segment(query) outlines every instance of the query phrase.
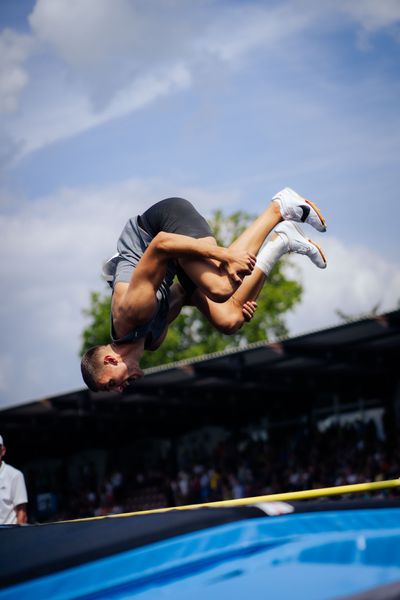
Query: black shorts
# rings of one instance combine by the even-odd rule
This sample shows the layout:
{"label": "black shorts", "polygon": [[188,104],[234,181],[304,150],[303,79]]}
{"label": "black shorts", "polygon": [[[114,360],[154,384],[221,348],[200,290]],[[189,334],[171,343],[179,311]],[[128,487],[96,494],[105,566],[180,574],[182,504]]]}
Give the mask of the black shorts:
{"label": "black shorts", "polygon": [[182,198],[167,198],[155,204],[145,211],[139,218],[139,224],[153,237],[158,233],[162,231],[189,236],[197,239],[204,237],[213,236],[210,228],[207,222],[194,207],[190,202]]}
{"label": "black shorts", "polygon": [[[200,238],[213,236],[210,226],[190,202],[182,198],[173,197],[165,199],[155,204],[145,211],[139,218],[139,225],[153,237],[162,231],[184,235],[198,239]],[[177,264],[177,274],[179,281],[185,290],[189,298],[197,287],[191,280],[181,267]]]}

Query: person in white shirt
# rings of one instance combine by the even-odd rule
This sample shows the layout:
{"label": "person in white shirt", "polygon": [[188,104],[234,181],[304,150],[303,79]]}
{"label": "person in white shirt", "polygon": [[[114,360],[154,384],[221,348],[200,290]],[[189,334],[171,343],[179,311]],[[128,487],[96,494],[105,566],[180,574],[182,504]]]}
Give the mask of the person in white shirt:
{"label": "person in white shirt", "polygon": [[27,521],[27,493],[23,473],[2,461],[6,451],[2,436],[0,434],[0,524],[25,524]]}

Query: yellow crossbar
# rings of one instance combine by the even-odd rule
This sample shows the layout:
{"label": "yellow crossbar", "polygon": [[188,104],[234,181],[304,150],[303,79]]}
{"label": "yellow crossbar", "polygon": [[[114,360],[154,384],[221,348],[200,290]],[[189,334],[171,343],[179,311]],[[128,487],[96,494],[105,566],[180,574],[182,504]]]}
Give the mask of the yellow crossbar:
{"label": "yellow crossbar", "polygon": [[236,499],[221,501],[210,502],[206,503],[156,509],[105,516],[94,517],[85,519],[78,519],[73,521],[84,521],[102,519],[112,517],[112,518],[121,517],[169,512],[175,510],[191,510],[206,507],[231,507],[260,504],[266,502],[289,501],[315,498],[329,496],[373,491],[397,487],[400,487],[400,479],[363,483],[299,491]]}

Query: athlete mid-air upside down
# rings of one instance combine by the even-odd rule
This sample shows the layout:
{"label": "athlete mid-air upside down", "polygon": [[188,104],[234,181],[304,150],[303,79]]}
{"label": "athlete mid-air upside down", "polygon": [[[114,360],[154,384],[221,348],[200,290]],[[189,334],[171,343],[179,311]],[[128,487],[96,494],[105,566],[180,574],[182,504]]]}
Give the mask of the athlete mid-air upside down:
{"label": "athlete mid-air upside down", "polygon": [[[81,368],[84,381],[92,391],[122,391],[143,375],[140,365],[140,360],[145,350],[155,351],[162,343],[167,333],[168,326],[179,314],[183,305],[195,305],[218,331],[228,335],[234,333],[247,321],[251,320],[256,308],[256,299],[275,263],[287,252],[306,254],[318,268],[326,268],[326,259],[320,247],[306,237],[296,222],[308,223],[319,231],[326,231],[325,221],[318,207],[289,188],[285,188],[276,194],[264,212],[227,248],[218,246],[207,222],[188,201],[181,198],[168,198],[152,206],[141,215],[130,219],[125,226],[118,241],[118,253],[105,264],[105,271],[113,290],[111,308],[111,343],[91,348],[82,357]],[[176,274],[180,283],[173,282]]]}

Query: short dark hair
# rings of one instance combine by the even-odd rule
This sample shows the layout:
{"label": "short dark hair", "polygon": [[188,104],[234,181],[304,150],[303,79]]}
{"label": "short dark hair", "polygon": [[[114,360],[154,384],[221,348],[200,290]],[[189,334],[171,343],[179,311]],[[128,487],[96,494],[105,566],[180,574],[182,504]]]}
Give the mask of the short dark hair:
{"label": "short dark hair", "polygon": [[102,365],[99,359],[100,349],[101,351],[102,346],[95,346],[88,349],[82,357],[81,362],[81,371],[83,379],[85,383],[90,390],[95,392],[99,391],[98,376],[101,369]]}

